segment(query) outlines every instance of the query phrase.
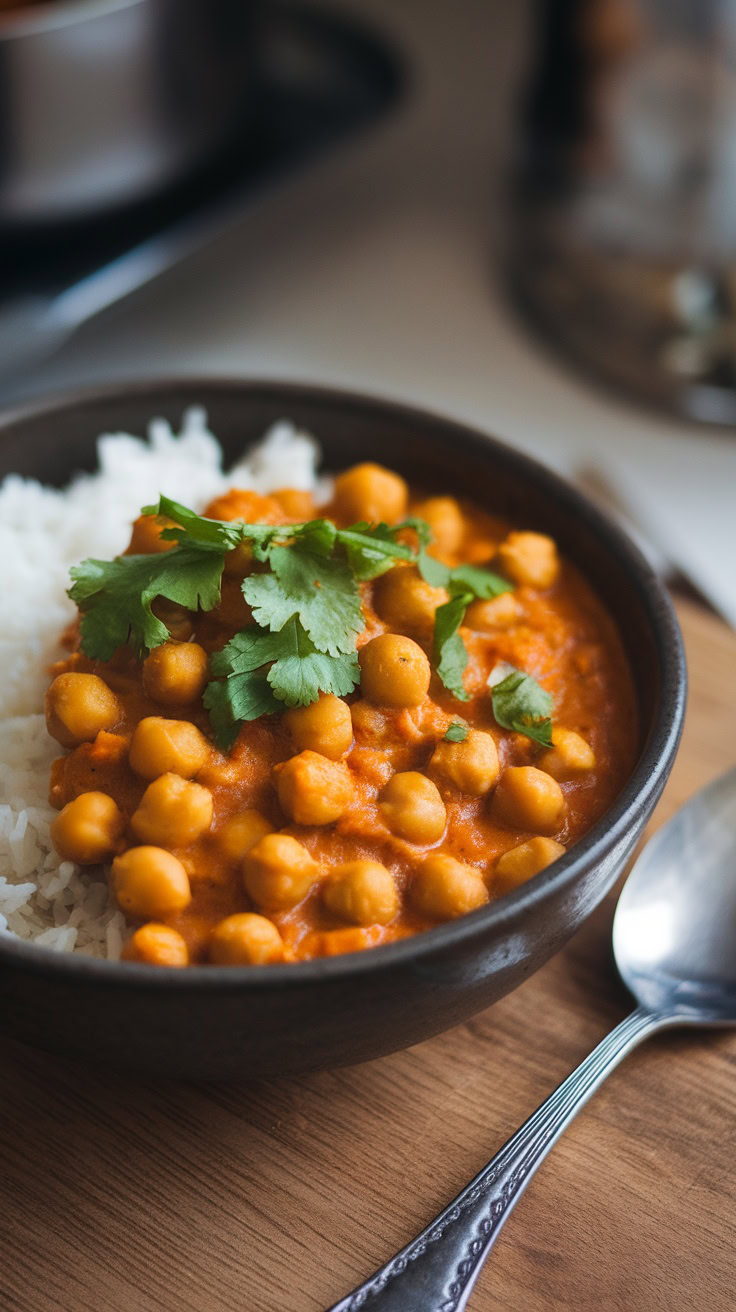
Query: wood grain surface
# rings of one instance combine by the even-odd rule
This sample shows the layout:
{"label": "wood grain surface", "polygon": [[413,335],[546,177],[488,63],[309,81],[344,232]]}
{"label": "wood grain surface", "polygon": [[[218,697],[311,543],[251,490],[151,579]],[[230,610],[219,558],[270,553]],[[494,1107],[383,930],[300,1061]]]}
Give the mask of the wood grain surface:
{"label": "wood grain surface", "polygon": [[[364,1067],[249,1087],[162,1085],[79,1069],[15,1045],[7,1047],[0,1089],[0,1309],[12,1312],[319,1312],[403,1244],[466,1182],[537,1104],[627,1010],[627,999],[613,972],[609,948],[613,895],[567,949],[511,996],[467,1025],[418,1047]],[[550,1312],[570,1308],[603,1312],[731,1312],[736,1306],[736,1036],[688,1035],[656,1039],[627,1060],[567,1132],[517,1208],[478,1283],[469,1312]],[[684,600],[680,605],[691,669],[691,698],[685,740],[655,823],[736,758],[736,701],[732,695],[736,637],[709,614]]]}

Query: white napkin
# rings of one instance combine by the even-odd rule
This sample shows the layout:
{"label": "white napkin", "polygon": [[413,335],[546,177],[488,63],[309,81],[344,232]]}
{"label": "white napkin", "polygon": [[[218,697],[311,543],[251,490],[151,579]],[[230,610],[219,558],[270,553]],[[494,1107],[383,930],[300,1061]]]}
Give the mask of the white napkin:
{"label": "white napkin", "polygon": [[608,485],[634,532],[657,569],[665,573],[667,560],[736,628],[736,433],[723,434],[723,444],[732,443],[730,453],[711,441],[695,451],[692,437],[678,452],[678,435],[673,433],[671,458],[663,463],[646,447],[637,452],[636,468],[600,452],[596,462],[602,482]]}

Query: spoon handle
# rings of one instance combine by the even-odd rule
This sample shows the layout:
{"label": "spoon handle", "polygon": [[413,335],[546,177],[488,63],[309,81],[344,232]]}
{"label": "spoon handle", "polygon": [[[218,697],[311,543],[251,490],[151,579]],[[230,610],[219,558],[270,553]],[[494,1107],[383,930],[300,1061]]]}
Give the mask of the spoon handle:
{"label": "spoon handle", "polygon": [[638,1009],[620,1023],[537,1109],[488,1164],[422,1232],[370,1278],[327,1311],[332,1312],[430,1312],[463,1312],[480,1270],[505,1221],[543,1159],[576,1114],[625,1055],[651,1033],[672,1023],[672,1016]]}

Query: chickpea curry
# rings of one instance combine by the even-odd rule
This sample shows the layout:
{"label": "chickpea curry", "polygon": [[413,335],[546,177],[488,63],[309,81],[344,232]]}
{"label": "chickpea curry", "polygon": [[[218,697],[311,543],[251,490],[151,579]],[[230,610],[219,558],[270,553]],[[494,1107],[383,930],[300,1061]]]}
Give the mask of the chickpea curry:
{"label": "chickpea curry", "polygon": [[49,732],[67,751],[52,766],[53,842],[64,860],[109,866],[113,894],[133,929],[123,957],[157,965],[254,965],[305,960],[386,944],[472,911],[538,874],[587,831],[608,809],[633,766],[638,733],[632,684],[617,630],[586,582],[547,536],[510,525],[467,501],[413,492],[400,476],[375,464],[361,464],[337,476],[330,505],[318,508],[309,494],[288,488],[268,496],[236,488],[213,501],[201,516],[164,497],[136,520],[127,552],[113,562],[85,561],[71,572],[79,616],[65,636],[71,655],[55,667],[45,703]]}

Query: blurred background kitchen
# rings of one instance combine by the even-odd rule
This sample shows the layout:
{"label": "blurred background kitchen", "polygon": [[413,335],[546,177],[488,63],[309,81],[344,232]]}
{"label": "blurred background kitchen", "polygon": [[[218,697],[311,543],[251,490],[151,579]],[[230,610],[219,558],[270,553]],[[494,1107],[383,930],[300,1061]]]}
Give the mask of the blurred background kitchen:
{"label": "blurred background kitchen", "polygon": [[727,0],[344,0],[330,5],[240,0],[0,0],[0,404],[15,405],[65,388],[154,375],[202,372],[332,383],[411,402],[467,420],[529,450],[586,486],[637,531],[660,569],[687,579],[732,623],[736,618],[736,5]]}

